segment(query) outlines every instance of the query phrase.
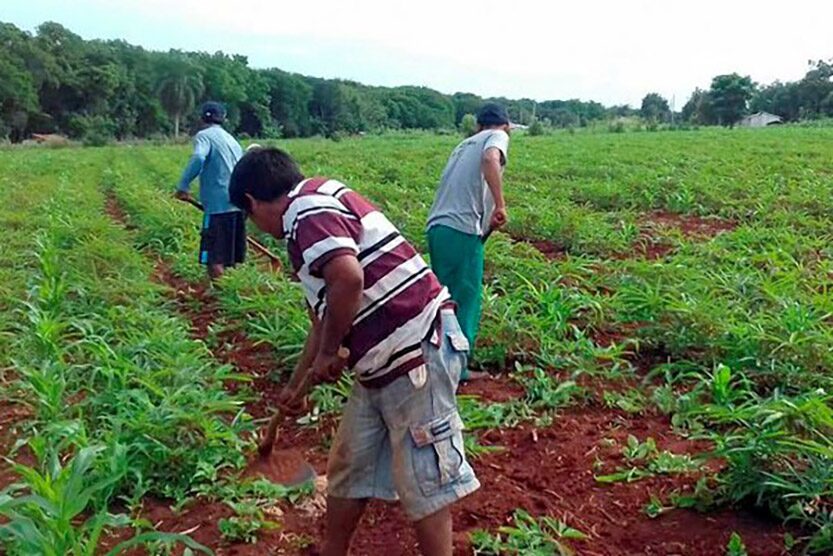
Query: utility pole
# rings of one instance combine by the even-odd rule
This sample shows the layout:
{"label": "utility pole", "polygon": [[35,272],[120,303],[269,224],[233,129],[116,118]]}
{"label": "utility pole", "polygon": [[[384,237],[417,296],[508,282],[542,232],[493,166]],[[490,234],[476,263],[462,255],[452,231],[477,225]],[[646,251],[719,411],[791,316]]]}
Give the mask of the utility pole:
{"label": "utility pole", "polygon": [[676,98],[675,94],[672,95],[671,112],[671,125],[672,129],[673,129],[675,121],[675,103],[676,105],[675,98]]}

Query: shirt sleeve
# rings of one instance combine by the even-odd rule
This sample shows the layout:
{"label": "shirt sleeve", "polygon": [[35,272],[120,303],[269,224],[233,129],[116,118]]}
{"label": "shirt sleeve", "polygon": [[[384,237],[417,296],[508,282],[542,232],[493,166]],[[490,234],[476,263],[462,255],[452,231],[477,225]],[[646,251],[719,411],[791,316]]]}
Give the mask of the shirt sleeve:
{"label": "shirt sleeve", "polygon": [[184,171],[177,188],[180,191],[188,191],[193,180],[200,175],[204,164],[210,152],[210,143],[207,137],[199,133],[195,136],[194,143],[194,151]]}
{"label": "shirt sleeve", "polygon": [[501,153],[501,161],[504,166],[506,164],[508,157],[509,137],[507,133],[501,130],[497,130],[489,135],[484,144],[483,149],[484,154],[489,148],[497,148]]}
{"label": "shirt sleeve", "polygon": [[292,236],[292,240],[295,244],[300,255],[300,264],[307,267],[310,275],[320,278],[324,267],[329,261],[338,256],[347,254],[356,256],[360,253],[358,243],[361,231],[360,223],[357,217],[346,210],[329,208],[313,211],[309,214],[299,214],[294,225],[295,230]]}

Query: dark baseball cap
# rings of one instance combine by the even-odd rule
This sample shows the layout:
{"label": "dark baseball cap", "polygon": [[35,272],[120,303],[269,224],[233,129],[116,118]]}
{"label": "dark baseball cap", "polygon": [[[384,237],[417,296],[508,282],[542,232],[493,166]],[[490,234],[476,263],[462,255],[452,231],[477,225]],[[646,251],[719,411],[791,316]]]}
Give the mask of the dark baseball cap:
{"label": "dark baseball cap", "polygon": [[477,123],[484,126],[497,126],[510,124],[510,120],[506,108],[499,104],[495,103],[486,103],[481,108],[477,117]]}
{"label": "dark baseball cap", "polygon": [[221,103],[214,101],[207,101],[201,107],[201,117],[203,121],[211,123],[223,123],[225,119],[226,113],[225,107]]}

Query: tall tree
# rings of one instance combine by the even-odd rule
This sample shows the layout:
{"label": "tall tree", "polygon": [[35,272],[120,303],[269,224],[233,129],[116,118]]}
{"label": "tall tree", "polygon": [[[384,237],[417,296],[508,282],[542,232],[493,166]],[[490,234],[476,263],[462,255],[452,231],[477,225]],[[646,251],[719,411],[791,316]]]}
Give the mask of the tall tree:
{"label": "tall tree", "polygon": [[712,100],[710,93],[701,89],[697,88],[692,94],[690,98],[682,110],[682,118],[686,121],[696,124],[707,125],[715,123]]}
{"label": "tall tree", "polygon": [[827,98],[833,91],[833,59],[829,62],[821,60],[810,63],[810,69],[802,80],[798,84],[799,93],[801,97],[803,114],[804,117],[814,118],[824,114],[825,110],[824,105]]}
{"label": "tall tree", "polygon": [[173,120],[175,137],[179,137],[181,123],[183,116],[192,111],[204,90],[203,75],[198,66],[186,58],[177,54],[168,59],[164,65],[157,88],[157,93],[163,107]]}
{"label": "tall tree", "polygon": [[657,93],[649,93],[643,98],[640,113],[642,117],[646,120],[654,122],[662,122],[667,121],[670,117],[671,111],[667,100]]}
{"label": "tall tree", "polygon": [[459,125],[466,114],[477,114],[484,102],[482,98],[476,95],[469,93],[458,92],[451,96],[454,107],[455,115],[455,123]]}
{"label": "tall tree", "polygon": [[767,86],[757,89],[750,103],[750,111],[757,112],[763,111],[778,115],[786,120],[793,121],[798,120],[801,114],[802,102],[799,85],[796,83],[784,83],[777,81]]}
{"label": "tall tree", "polygon": [[292,137],[307,136],[312,132],[310,123],[309,110],[309,104],[312,97],[312,86],[301,76],[287,73],[277,69],[270,69],[261,71],[268,88],[268,92],[270,100],[269,109],[273,119],[279,127],[281,135],[285,137]]}
{"label": "tall tree", "polygon": [[748,103],[754,93],[755,85],[749,76],[741,76],[736,73],[717,76],[712,81],[711,89],[709,93],[713,112],[719,125],[731,127],[741,119],[747,110]]}

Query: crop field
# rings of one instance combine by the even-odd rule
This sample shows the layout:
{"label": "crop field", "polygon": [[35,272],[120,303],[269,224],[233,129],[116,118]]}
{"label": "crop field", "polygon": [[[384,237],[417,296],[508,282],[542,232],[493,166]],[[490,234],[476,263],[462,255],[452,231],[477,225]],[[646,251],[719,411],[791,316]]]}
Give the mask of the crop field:
{"label": "crop field", "polygon": [[[493,373],[493,379],[460,387],[460,410],[468,431],[465,448],[484,487],[454,507],[456,554],[704,555],[831,554],[833,544],[833,339],[833,129],[782,129],[513,136],[505,183],[510,223],[487,242],[484,318],[474,364]],[[83,149],[0,149],[0,407],[0,536],[0,553],[81,556],[124,550],[130,553],[313,554],[323,531],[325,477],[298,488],[283,488],[249,473],[259,427],[268,416],[305,338],[307,319],[299,287],[255,257],[211,287],[196,260],[200,214],[171,196],[189,148],[147,145]],[[424,224],[440,172],[458,137],[415,134],[346,139],[280,141],[308,175],[331,175],[371,199],[424,252]],[[323,475],[327,451],[352,380],[315,387],[306,416],[283,422],[278,445],[300,449]],[[396,504],[373,502],[354,540],[353,554],[417,554],[415,536]],[[282,244],[259,237],[283,257]]]}

